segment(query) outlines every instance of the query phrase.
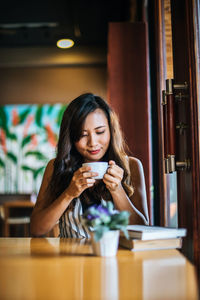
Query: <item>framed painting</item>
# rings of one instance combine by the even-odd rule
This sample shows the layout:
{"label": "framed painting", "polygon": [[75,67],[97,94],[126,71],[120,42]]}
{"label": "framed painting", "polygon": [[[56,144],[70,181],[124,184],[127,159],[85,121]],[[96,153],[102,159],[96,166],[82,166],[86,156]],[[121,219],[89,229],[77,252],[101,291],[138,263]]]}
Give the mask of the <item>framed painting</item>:
{"label": "framed painting", "polygon": [[24,105],[10,105],[0,106],[0,193],[10,193],[8,194],[17,193],[38,193],[45,167],[48,161],[55,156],[56,148],[60,125],[63,113],[67,105],[59,104],[55,104],[51,105],[47,104],[41,105],[32,105],[26,104]]}

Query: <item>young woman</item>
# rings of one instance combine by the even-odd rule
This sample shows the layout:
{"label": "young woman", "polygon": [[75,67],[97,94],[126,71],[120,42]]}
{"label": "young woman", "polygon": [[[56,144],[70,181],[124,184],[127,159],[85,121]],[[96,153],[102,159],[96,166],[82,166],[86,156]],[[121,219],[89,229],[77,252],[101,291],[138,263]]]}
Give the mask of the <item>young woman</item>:
{"label": "young woman", "polygon": [[[46,168],[36,204],[31,217],[31,232],[33,236],[42,236],[49,232],[59,220],[60,237],[89,237],[89,232],[81,223],[80,216],[87,207],[95,203],[99,204],[103,201],[111,200],[117,210],[127,210],[131,213],[130,218],[130,224],[148,224],[148,214],[144,176],[141,162],[137,159],[132,157],[128,157],[124,149],[124,142],[118,120],[115,114],[105,101],[101,98],[89,93],[80,96],[71,102],[68,106],[63,116],[60,131],[57,149],[57,156],[49,162]],[[109,165],[108,169],[102,180],[94,180],[98,173],[91,172],[91,167],[81,165],[85,162],[92,162],[94,161],[107,161]]]}

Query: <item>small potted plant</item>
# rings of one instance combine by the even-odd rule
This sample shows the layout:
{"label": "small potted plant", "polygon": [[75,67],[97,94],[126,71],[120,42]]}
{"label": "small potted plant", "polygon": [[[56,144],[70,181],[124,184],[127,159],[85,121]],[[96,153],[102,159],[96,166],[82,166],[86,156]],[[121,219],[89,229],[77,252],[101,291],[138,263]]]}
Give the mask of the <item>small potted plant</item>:
{"label": "small potted plant", "polygon": [[116,255],[118,247],[119,238],[119,234],[120,230],[123,231],[124,235],[128,238],[128,232],[126,228],[129,222],[129,218],[130,214],[128,211],[121,211],[115,210],[112,202],[110,201],[106,202],[106,200],[103,204],[90,206],[85,212],[82,217],[83,224],[88,227],[91,232],[91,237],[94,254],[101,256],[112,256]]}

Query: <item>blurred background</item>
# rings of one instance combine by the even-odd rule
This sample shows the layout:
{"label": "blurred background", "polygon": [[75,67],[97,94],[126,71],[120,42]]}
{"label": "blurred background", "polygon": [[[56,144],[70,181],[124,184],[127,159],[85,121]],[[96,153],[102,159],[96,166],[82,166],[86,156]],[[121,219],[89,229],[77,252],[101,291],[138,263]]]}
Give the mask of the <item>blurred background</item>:
{"label": "blurred background", "polygon": [[[0,193],[5,194],[37,194],[39,189],[45,165],[49,159],[55,156],[55,150],[62,114],[68,103],[82,93],[91,92],[101,96],[113,105],[122,120],[122,127],[130,132],[127,138],[131,151],[133,151],[132,133],[128,126],[138,123],[136,119],[133,123],[132,113],[127,119],[128,107],[125,97],[129,95],[123,95],[123,104],[119,102],[115,93],[121,95],[121,89],[126,87],[120,87],[119,94],[115,87],[119,85],[117,81],[109,82],[114,76],[110,74],[114,71],[120,82],[122,77],[133,80],[133,88],[135,84],[128,69],[123,76],[123,70],[112,69],[121,65],[119,61],[123,61],[125,47],[128,54],[135,50],[129,46],[130,33],[128,28],[119,28],[112,34],[110,26],[138,22],[142,23],[148,14],[146,1],[63,1],[49,1],[36,1],[19,3],[15,1],[2,4],[0,12],[0,68],[1,130],[1,143],[0,170],[1,174],[0,185]],[[73,46],[69,48],[59,48],[56,43],[63,39],[69,39],[73,41]],[[144,28],[141,36],[140,28],[134,32],[142,42],[140,47],[146,46],[142,44],[144,40]],[[121,53],[111,54],[110,61],[111,66],[109,71],[109,52],[119,48]],[[142,64],[145,66],[147,60],[145,47],[141,55],[145,54]],[[147,84],[147,73],[145,69],[140,76],[146,76],[143,86]],[[149,101],[146,86],[145,93],[144,106]],[[148,182],[150,169],[147,162],[146,176]],[[149,127],[149,118],[144,113],[145,122]],[[120,116],[121,105],[123,105],[123,116]],[[134,55],[137,61],[138,48]],[[134,147],[143,148],[141,139],[140,145]],[[151,145],[147,142],[148,152]],[[112,87],[116,90],[112,96]],[[131,62],[124,60],[125,65]],[[138,100],[141,94],[136,93]],[[137,109],[141,109],[139,104]],[[139,155],[141,160],[143,155]]]}
{"label": "blurred background", "polygon": [[[103,97],[117,112],[131,155],[140,159],[144,168],[149,212],[151,224],[188,228],[188,235],[183,251],[192,259],[198,260],[199,245],[193,237],[198,236],[200,215],[199,190],[200,179],[199,172],[199,65],[199,2],[183,0],[115,0],[103,1],[82,0],[30,1],[4,1],[0,6],[0,175],[1,236],[5,234],[4,230],[5,218],[14,217],[17,210],[3,207],[10,202],[23,201],[35,203],[45,166],[48,160],[55,156],[57,138],[62,114],[68,103],[82,93],[91,92]],[[59,48],[56,43],[61,39],[70,39],[75,44],[70,48]],[[23,222],[28,225],[31,207],[25,207],[19,218],[28,217]],[[173,96],[173,104],[169,108],[166,104],[170,102]]]}

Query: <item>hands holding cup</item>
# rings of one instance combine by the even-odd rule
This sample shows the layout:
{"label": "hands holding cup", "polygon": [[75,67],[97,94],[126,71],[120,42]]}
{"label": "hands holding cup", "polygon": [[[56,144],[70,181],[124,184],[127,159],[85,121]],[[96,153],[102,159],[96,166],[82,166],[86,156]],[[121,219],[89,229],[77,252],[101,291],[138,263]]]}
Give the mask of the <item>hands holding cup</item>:
{"label": "hands holding cup", "polygon": [[83,166],[76,171],[75,171],[71,181],[67,189],[67,193],[74,198],[79,197],[84,190],[91,187],[95,184],[95,177],[99,175],[98,174],[97,172],[93,172],[91,171],[91,167],[87,166]]}
{"label": "hands holding cup", "polygon": [[111,161],[110,159],[109,164],[106,162],[96,162],[84,163],[83,166],[90,166],[92,172],[97,172],[99,176],[95,176],[95,179],[103,179],[103,180],[108,190],[109,188],[110,192],[114,191],[119,187],[121,186],[121,182],[123,178],[124,172],[124,170],[117,165],[116,164],[112,159]]}
{"label": "hands holding cup", "polygon": [[115,162],[111,160],[109,163],[105,162],[95,162],[83,163],[81,168],[80,168],[75,172],[73,176],[70,184],[67,190],[68,190],[68,194],[72,196],[74,198],[79,197],[82,192],[86,189],[92,187],[95,183],[97,178],[98,179],[102,179],[106,186],[109,191],[112,192],[116,191],[121,185],[121,182],[123,178],[123,173],[124,173],[123,169],[118,166],[117,166]]}
{"label": "hands holding cup", "polygon": [[88,166],[90,167],[92,172],[98,173],[97,177],[96,175],[95,178],[96,179],[103,179],[104,175],[106,172],[108,167],[108,163],[106,162],[89,162],[87,163],[83,163],[82,166]]}

